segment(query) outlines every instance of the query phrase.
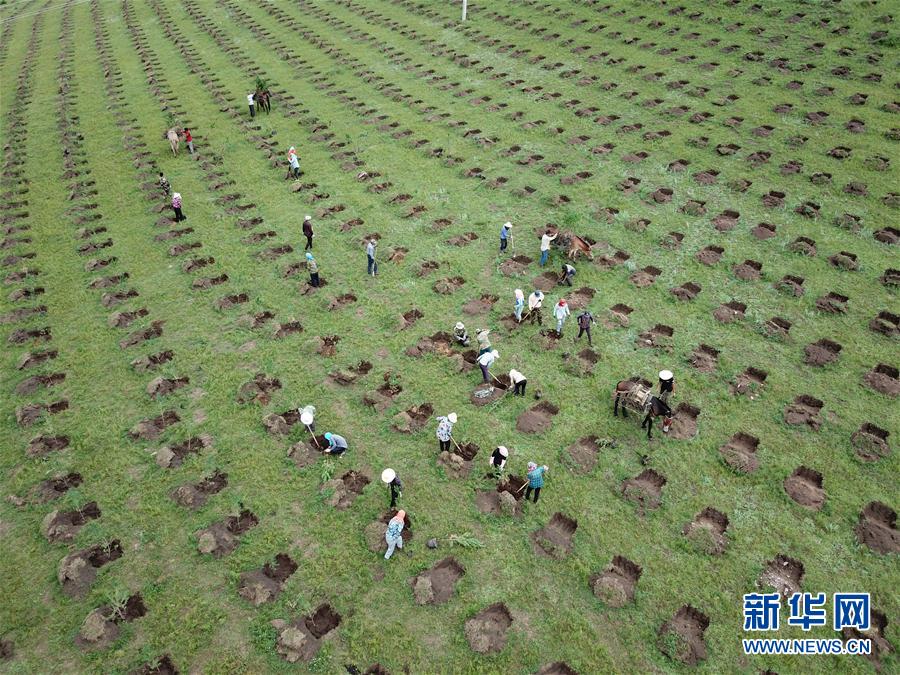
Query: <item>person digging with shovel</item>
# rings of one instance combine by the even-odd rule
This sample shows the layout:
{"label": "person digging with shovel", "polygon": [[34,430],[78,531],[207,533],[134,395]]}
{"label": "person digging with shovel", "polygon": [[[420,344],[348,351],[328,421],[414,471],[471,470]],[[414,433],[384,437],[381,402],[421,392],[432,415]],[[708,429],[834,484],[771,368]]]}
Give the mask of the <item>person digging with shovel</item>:
{"label": "person digging with shovel", "polygon": [[402,483],[399,477],[394,470],[390,468],[386,468],[381,475],[381,480],[389,486],[391,499],[390,506],[391,510],[396,507],[397,500],[402,496]]}
{"label": "person digging with shovel", "polygon": [[477,358],[477,362],[481,370],[484,384],[489,384],[491,375],[489,371],[490,366],[499,358],[499,353],[494,349],[491,350],[482,354]]}
{"label": "person digging with shovel", "polygon": [[545,465],[539,467],[535,462],[530,462],[526,465],[528,470],[527,475],[528,480],[527,489],[525,496],[525,502],[534,490],[534,496],[533,503],[537,503],[541,490],[544,485],[544,474],[548,471],[549,467]]}
{"label": "person digging with shovel", "polygon": [[535,290],[529,295],[528,302],[529,310],[524,318],[528,318],[530,315],[530,323],[533,325],[536,321],[539,326],[542,326],[542,305],[544,298],[544,293],[539,290]]}
{"label": "person digging with shovel", "polygon": [[435,419],[439,422],[436,433],[439,443],[439,452],[450,451],[450,444],[453,425],[457,422],[457,417],[456,413],[452,412],[446,416],[439,416]]}

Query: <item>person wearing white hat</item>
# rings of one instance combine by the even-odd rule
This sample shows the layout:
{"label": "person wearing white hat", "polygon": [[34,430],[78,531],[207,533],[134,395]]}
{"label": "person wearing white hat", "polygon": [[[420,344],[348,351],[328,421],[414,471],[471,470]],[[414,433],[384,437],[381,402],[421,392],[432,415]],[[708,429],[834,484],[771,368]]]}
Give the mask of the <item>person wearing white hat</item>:
{"label": "person wearing white hat", "polygon": [[479,348],[478,357],[491,350],[491,343],[489,338],[490,330],[485,328],[476,331],[476,338],[479,344]]}
{"label": "person wearing white hat", "polygon": [[439,443],[439,448],[441,452],[450,451],[451,438],[453,425],[457,422],[457,417],[456,413],[452,412],[445,416],[439,416],[435,419],[439,422],[436,433]]}
{"label": "person wearing white hat", "polygon": [[304,250],[307,251],[313,248],[313,240],[314,234],[311,220],[311,216],[307,215],[304,218],[302,229],[303,234],[305,237],[307,242]]}
{"label": "person wearing white hat", "polygon": [[500,252],[506,251],[508,240],[511,234],[511,229],[512,225],[511,222],[505,222],[501,228],[500,233]]}
{"label": "person wearing white hat", "polygon": [[312,405],[308,405],[298,409],[301,423],[308,428],[310,432],[314,433],[315,427],[314,417],[317,409]]}
{"label": "person wearing white hat", "polygon": [[659,372],[659,380],[660,392],[659,399],[668,406],[669,397],[675,392],[674,375],[670,370],[663,370]]}
{"label": "person wearing white hat", "polygon": [[509,377],[510,381],[514,386],[514,390],[513,395],[516,396],[521,395],[523,398],[525,395],[525,390],[527,383],[526,377],[519,371],[515,369],[511,369],[509,372]]}
{"label": "person wearing white hat", "polygon": [[402,483],[399,477],[394,470],[390,468],[387,468],[382,471],[381,480],[389,486],[391,498],[390,508],[395,508],[397,501],[402,495]]}
{"label": "person wearing white hat", "polygon": [[454,329],[454,338],[456,342],[463,346],[469,346],[469,337],[465,325],[461,322],[456,322]]}
{"label": "person wearing white hat", "polygon": [[525,301],[524,296],[523,290],[517,288],[514,292],[515,301],[514,308],[515,316],[517,323],[521,321]]}
{"label": "person wearing white hat", "polygon": [[499,358],[499,353],[494,349],[491,350],[482,354],[477,358],[477,362],[482,372],[484,384],[488,384],[490,376],[489,369],[492,364]]}
{"label": "person wearing white hat", "polygon": [[499,476],[499,475],[505,467],[505,465],[509,456],[509,450],[504,446],[497,446],[489,458],[489,464],[492,468],[495,474]]}

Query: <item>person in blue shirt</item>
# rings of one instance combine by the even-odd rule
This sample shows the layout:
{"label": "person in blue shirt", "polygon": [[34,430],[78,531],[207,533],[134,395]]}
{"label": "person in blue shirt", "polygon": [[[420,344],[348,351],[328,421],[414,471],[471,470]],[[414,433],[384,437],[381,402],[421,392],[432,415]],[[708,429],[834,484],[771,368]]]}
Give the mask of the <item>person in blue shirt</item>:
{"label": "person in blue shirt", "polygon": [[501,228],[500,233],[500,251],[502,252],[506,250],[509,237],[511,236],[511,229],[512,225],[510,222],[506,222]]}
{"label": "person in blue shirt", "polygon": [[544,465],[539,467],[533,462],[529,462],[527,466],[528,472],[527,471],[528,485],[525,496],[525,502],[534,490],[534,496],[533,503],[537,503],[542,488],[544,484],[544,475],[548,470],[548,466]]}
{"label": "person in blue shirt", "polygon": [[386,561],[393,555],[395,548],[403,549],[403,543],[402,534],[405,524],[405,519],[406,515],[405,511],[401,510],[389,521],[385,535],[385,539],[388,547],[384,557]]}

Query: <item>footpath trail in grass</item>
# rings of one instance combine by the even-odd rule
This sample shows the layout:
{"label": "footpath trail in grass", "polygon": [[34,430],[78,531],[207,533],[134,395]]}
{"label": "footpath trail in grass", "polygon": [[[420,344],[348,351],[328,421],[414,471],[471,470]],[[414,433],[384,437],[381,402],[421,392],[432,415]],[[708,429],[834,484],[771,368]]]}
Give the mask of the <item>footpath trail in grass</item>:
{"label": "footpath trail in grass", "polygon": [[[888,5],[728,4],[475,2],[462,25],[458,5],[417,0],[253,1],[16,2],[0,7],[0,126],[3,130],[1,357],[0,540],[2,667],[10,672],[423,672],[707,672],[896,671],[900,646],[897,560],[898,304],[896,17]],[[768,587],[871,592],[876,627],[873,657],[746,657],[741,650],[741,595]],[[676,372],[674,429],[648,440],[636,419],[612,416],[611,390],[624,378],[655,378],[663,367]],[[480,370],[447,336],[456,321],[490,329],[500,377],[514,366],[528,377],[528,395],[476,405]],[[380,553],[390,497],[378,476],[387,465],[401,475],[408,522],[405,547],[386,562]],[[538,267],[539,236],[549,226],[586,239],[594,259],[578,258],[573,289],[554,283],[567,249],[554,246],[548,267]],[[316,433],[340,432],[351,444],[341,460],[324,457],[294,411],[309,402],[317,406]],[[549,311],[561,297],[594,313],[593,350],[577,334],[574,314],[558,339]],[[514,288],[547,290],[543,327],[511,321]],[[551,466],[539,504],[522,503],[518,486],[530,460]],[[313,216],[315,254],[325,286],[309,288],[301,224]],[[454,455],[439,455],[433,417],[457,411]],[[168,127],[191,126],[198,154],[173,156],[163,135]],[[260,76],[273,92],[272,111],[249,118],[245,98]],[[155,178],[160,170],[183,196],[187,221],[176,223]],[[486,476],[487,458],[498,444],[512,449],[506,482]],[[365,275],[365,239],[378,235],[379,276]],[[829,625],[810,633],[784,627],[777,637],[836,637]],[[287,180],[287,149],[299,149],[303,176]],[[499,227],[513,221],[513,246],[499,254]],[[422,430],[404,431],[418,406],[427,411]],[[80,522],[48,531],[54,511]]]}

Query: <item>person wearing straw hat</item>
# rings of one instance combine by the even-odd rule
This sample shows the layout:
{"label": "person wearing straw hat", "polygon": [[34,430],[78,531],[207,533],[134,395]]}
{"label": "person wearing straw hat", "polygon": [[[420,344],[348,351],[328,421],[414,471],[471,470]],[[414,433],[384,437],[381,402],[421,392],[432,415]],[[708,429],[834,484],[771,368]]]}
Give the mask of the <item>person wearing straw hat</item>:
{"label": "person wearing straw hat", "polygon": [[463,346],[468,346],[470,340],[465,326],[463,322],[456,322],[454,329],[454,338],[456,342]]}
{"label": "person wearing straw hat", "polygon": [[483,376],[483,383],[487,385],[490,381],[490,375],[489,368],[499,357],[499,353],[494,349],[493,349],[478,356],[477,361]]}
{"label": "person wearing straw hat", "polygon": [[504,469],[509,456],[509,450],[504,446],[497,446],[489,458],[489,463],[495,475],[499,476]]}
{"label": "person wearing straw hat", "polygon": [[317,409],[312,405],[307,405],[298,409],[300,416],[300,421],[311,433],[315,433],[315,426],[314,417]]}
{"label": "person wearing straw hat", "polygon": [[325,432],[324,437],[329,444],[329,447],[323,452],[336,456],[340,456],[348,450],[348,444],[345,438],[337,434],[330,432]]}
{"label": "person wearing straw hat", "polygon": [[548,471],[549,467],[545,465],[539,466],[532,462],[528,462],[527,467],[527,471],[528,485],[525,496],[525,502],[534,490],[534,496],[533,503],[537,503],[542,488],[544,484],[544,474]]}
{"label": "person wearing straw hat", "polygon": [[304,250],[311,250],[313,247],[313,240],[314,234],[310,215],[306,215],[303,222],[302,231],[306,239],[306,245]]}
{"label": "person wearing straw hat", "polygon": [[453,425],[457,422],[457,416],[454,411],[445,416],[439,416],[436,418],[439,424],[437,428],[436,435],[439,441],[439,448],[441,452],[450,451],[451,438]]}
{"label": "person wearing straw hat", "polygon": [[511,229],[512,225],[511,222],[507,222],[501,227],[500,234],[500,252],[505,251],[507,247],[508,239],[511,235]]}
{"label": "person wearing straw hat", "polygon": [[489,338],[490,330],[485,328],[476,330],[476,339],[478,342],[479,346],[478,357],[485,353],[491,351],[491,343]]}
{"label": "person wearing straw hat", "polygon": [[524,307],[525,301],[524,294],[522,289],[516,288],[514,292],[515,301],[514,308],[515,317],[517,322],[521,322],[522,314]]}
{"label": "person wearing straw hat", "polygon": [[659,399],[667,405],[670,397],[674,392],[675,388],[674,379],[674,374],[669,370],[663,370],[658,373],[660,392]]}
{"label": "person wearing straw hat", "polygon": [[402,532],[404,528],[406,515],[405,511],[401,510],[389,521],[385,535],[385,539],[388,546],[384,559],[387,560],[393,555],[395,548],[403,548]]}
{"label": "person wearing straw hat", "polygon": [[399,477],[394,470],[390,468],[383,469],[381,476],[381,480],[389,487],[391,499],[390,506],[392,509],[396,507],[397,500],[402,496],[402,483]]}
{"label": "person wearing straw hat", "polygon": [[306,252],[305,256],[307,261],[307,267],[310,274],[310,285],[314,287],[319,287],[320,283],[318,266],[311,252]]}

